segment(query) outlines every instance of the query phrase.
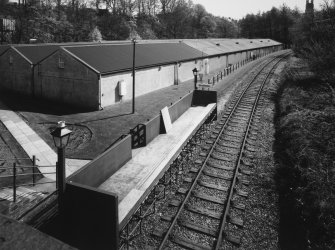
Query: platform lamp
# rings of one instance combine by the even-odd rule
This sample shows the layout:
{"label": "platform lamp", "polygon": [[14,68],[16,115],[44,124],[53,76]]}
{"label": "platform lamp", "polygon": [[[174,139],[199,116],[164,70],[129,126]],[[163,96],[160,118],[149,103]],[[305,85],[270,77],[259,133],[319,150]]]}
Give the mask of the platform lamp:
{"label": "platform lamp", "polygon": [[197,80],[198,72],[197,68],[195,68],[192,70],[194,77],[194,88],[196,91],[197,87]]}
{"label": "platform lamp", "polygon": [[67,128],[66,127],[65,121],[59,121],[57,127],[54,131],[50,132],[53,137],[54,143],[57,148],[57,155],[56,176],[56,180],[58,192],[58,200],[59,210],[63,210],[63,199],[65,188],[65,177],[66,179],[65,172],[65,149],[68,144],[70,136],[72,132],[72,131]]}

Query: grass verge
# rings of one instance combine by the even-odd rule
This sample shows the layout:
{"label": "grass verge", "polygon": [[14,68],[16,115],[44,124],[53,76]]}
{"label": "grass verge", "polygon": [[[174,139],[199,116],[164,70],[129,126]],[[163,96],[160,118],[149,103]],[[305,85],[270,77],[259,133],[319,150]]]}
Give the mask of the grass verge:
{"label": "grass verge", "polygon": [[[276,142],[275,141],[276,159],[279,164],[276,175],[277,188],[280,194],[281,228],[281,245],[283,249],[335,249],[335,125],[335,100],[334,91],[331,85],[313,77],[300,64],[292,67],[289,75],[278,92],[277,97]],[[301,74],[305,70],[306,74]]]}

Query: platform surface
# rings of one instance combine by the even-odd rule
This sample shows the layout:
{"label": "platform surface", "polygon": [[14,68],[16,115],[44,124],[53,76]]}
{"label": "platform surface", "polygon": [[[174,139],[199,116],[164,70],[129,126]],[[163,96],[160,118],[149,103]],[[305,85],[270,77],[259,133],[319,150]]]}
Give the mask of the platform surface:
{"label": "platform surface", "polygon": [[205,107],[198,106],[189,108],[186,112],[173,123],[170,131],[166,134],[162,134],[157,137],[145,147],[133,150],[133,158],[112,176],[99,186],[99,189],[112,192],[118,195],[119,199],[119,224],[123,224],[134,207],[137,207],[145,198],[150,190],[147,189],[157,182],[162,175],[169,166],[170,162],[177,156],[185,144],[200,127],[210,114],[214,111],[216,104],[210,104]]}

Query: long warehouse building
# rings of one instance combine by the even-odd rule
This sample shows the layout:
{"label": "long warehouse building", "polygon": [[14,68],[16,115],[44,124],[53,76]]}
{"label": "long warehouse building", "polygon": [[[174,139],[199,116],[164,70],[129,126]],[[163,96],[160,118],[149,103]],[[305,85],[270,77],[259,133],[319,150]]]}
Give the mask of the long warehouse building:
{"label": "long warehouse building", "polygon": [[269,39],[187,39],[183,40],[147,40],[139,41],[135,46],[135,55],[133,44],[129,41],[93,43],[48,44],[32,45],[13,45],[0,47],[0,85],[1,89],[61,103],[72,105],[91,110],[98,110],[113,104],[132,99],[132,77],[133,55],[135,60],[136,78],[135,93],[137,97],[141,95],[170,86],[180,84],[193,78],[192,69],[196,68],[204,75],[229,67],[245,60],[274,52],[283,48],[282,44]]}

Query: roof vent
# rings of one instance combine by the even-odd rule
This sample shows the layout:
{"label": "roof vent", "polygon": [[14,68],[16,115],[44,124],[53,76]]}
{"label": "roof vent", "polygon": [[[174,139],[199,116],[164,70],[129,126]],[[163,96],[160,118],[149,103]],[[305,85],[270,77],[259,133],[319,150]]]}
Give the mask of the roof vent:
{"label": "roof vent", "polygon": [[259,42],[264,42],[262,40]]}
{"label": "roof vent", "polygon": [[216,46],[220,46],[220,43],[216,43]]}
{"label": "roof vent", "polygon": [[250,43],[253,43],[253,41],[250,41]]}
{"label": "roof vent", "polygon": [[236,42],[236,44],[239,44],[239,42]]}

